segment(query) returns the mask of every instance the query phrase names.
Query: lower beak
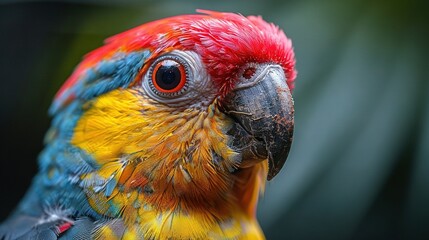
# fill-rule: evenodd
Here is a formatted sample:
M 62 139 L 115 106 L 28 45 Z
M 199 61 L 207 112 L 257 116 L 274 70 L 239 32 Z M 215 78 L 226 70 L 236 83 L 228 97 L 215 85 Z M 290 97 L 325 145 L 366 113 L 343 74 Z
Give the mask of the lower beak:
M 283 69 L 278 65 L 260 65 L 255 75 L 250 79 L 246 79 L 237 84 L 236 88 L 227 95 L 223 102 L 224 112 L 230 116 L 235 122 L 234 125 L 228 133 L 232 138 L 232 147 L 241 153 L 242 158 L 241 167 L 243 168 L 251 166 L 258 162 L 265 160 L 269 160 L 269 165 L 268 180 L 271 180 L 280 171 L 284 164 L 288 155 L 291 146 L 294 126 L 294 111 L 292 95 L 286 81 Z

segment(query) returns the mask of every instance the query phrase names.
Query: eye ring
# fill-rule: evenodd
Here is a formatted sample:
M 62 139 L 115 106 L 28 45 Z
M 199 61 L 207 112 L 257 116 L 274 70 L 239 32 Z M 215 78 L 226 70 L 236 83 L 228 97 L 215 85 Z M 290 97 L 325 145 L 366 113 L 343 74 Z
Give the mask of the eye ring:
M 165 97 L 173 97 L 181 94 L 186 91 L 188 84 L 188 70 L 189 68 L 186 62 L 182 59 L 176 56 L 167 55 L 157 59 L 151 66 L 150 73 L 148 81 L 149 85 L 153 92 L 160 96 Z
M 178 91 L 182 89 L 186 82 L 186 71 L 183 65 L 180 64 L 180 63 L 170 59 L 164 59 L 166 60 L 159 61 L 154 67 L 152 75 L 152 82 L 155 88 L 159 91 L 165 93 L 173 93 Z

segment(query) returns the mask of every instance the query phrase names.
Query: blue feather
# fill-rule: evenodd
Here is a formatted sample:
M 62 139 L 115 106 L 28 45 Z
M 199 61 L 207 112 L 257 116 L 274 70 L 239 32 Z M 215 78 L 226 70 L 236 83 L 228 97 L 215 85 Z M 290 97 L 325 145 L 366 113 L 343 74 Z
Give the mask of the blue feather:
M 151 54 L 149 50 L 143 50 L 141 51 L 126 53 L 120 52 L 115 54 L 110 60 L 103 60 L 85 71 L 83 76 L 80 76 L 79 82 L 71 88 L 66 90 L 59 98 L 54 101 L 49 110 L 50 115 L 56 114 L 63 106 L 64 102 L 72 95 L 76 96 L 79 99 L 88 100 L 115 89 L 128 87 L 136 77 L 144 64 Z
M 82 179 L 82 174 L 88 174 L 97 170 L 99 166 L 91 156 L 70 143 L 77 123 L 85 110 L 84 103 L 91 99 L 118 88 L 126 88 L 132 83 L 150 55 L 148 50 L 129 53 L 118 53 L 109 60 L 102 60 L 93 67 L 87 70 L 77 83 L 52 104 L 49 112 L 53 117 L 50 129 L 45 138 L 46 147 L 39 156 L 39 173 L 34 179 L 31 187 L 11 217 L 0 226 L 0 239 L 32 238 L 39 239 L 56 239 L 60 237 L 64 239 L 86 238 L 90 236 L 96 226 L 95 221 L 103 219 L 107 216 L 120 214 L 120 209 L 110 206 L 104 217 L 94 211 L 87 200 L 87 195 L 91 192 L 84 192 L 84 186 L 104 186 L 105 195 L 110 197 L 117 183 L 116 179 L 101 179 L 94 174 L 94 178 Z M 42 222 L 46 215 L 46 209 L 53 208 L 66 209 L 68 214 L 66 218 L 77 219 L 71 229 L 65 232 L 63 236 L 59 236 L 55 230 L 59 223 L 58 221 L 49 222 Z M 64 101 L 71 95 L 75 96 L 73 101 L 64 105 Z

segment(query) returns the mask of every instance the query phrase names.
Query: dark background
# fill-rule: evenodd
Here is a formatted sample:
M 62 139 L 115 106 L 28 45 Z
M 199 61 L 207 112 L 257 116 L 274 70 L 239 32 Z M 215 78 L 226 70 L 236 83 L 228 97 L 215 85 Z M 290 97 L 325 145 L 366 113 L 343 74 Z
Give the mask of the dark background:
M 296 53 L 298 74 L 294 95 L 296 107 L 296 128 L 293 146 L 285 167 L 279 175 L 268 184 L 266 194 L 260 203 L 259 218 L 268 239 L 429 239 L 429 23 L 429 1 L 336 0 L 242 1 L 114 1 L 4 1 L 0 2 L 0 78 L 1 88 L 0 101 L 1 153 L 0 180 L 1 200 L 0 219 L 4 219 L 23 195 L 37 169 L 37 156 L 43 147 L 42 140 L 50 122 L 47 110 L 54 95 L 84 54 L 101 45 L 104 38 L 149 21 L 168 16 L 194 12 L 196 8 L 260 15 L 280 26 L 293 41 Z

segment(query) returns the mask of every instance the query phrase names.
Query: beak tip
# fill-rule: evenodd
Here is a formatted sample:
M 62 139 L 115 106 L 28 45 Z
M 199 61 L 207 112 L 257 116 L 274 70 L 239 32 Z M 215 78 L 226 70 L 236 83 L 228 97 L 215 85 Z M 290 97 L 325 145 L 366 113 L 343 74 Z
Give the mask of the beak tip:
M 283 131 L 277 135 L 276 142 L 270 145 L 268 149 L 269 149 L 268 160 L 269 168 L 267 178 L 267 180 L 270 180 L 276 176 L 280 171 L 283 167 L 288 157 L 292 142 L 293 142 L 293 132 L 294 126 L 293 113 L 287 122 L 282 122 L 283 127 Z

